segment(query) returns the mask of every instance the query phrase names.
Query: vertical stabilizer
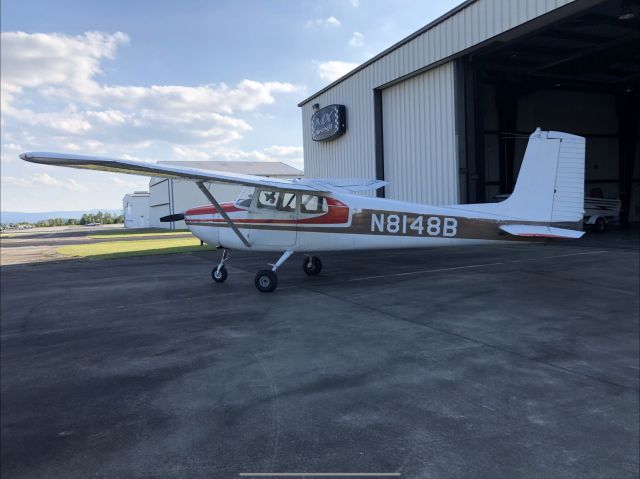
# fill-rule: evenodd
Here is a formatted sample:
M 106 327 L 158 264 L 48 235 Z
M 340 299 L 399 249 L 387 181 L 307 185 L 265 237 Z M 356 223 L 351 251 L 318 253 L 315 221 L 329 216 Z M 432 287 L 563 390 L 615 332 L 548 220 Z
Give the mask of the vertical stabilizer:
M 571 134 L 551 131 L 547 132 L 537 129 L 530 137 L 513 194 L 502 203 L 501 209 L 507 215 L 533 221 L 548 223 L 574 223 L 582 220 L 584 212 L 584 179 L 585 157 L 585 139 Z

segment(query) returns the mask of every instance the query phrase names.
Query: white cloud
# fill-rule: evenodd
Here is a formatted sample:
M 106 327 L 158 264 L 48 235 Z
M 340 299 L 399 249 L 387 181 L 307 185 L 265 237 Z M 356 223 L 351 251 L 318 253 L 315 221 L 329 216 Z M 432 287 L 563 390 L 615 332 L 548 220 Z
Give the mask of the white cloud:
M 68 134 L 67 143 L 76 144 L 79 137 L 112 145 L 115 138 L 122 144 L 142 144 L 160 140 L 175 144 L 228 143 L 239 139 L 252 128 L 246 121 L 235 116 L 239 112 L 253 111 L 261 106 L 273 104 L 277 95 L 302 91 L 301 87 L 285 82 L 261 82 L 245 79 L 232 86 L 223 83 L 194 86 L 168 85 L 136 86 L 103 84 L 99 80 L 103 60 L 114 58 L 119 46 L 130 41 L 124 33 L 107 34 L 92 32 L 79 36 L 56 34 L 13 32 L 2 32 L 3 52 L 1 69 L 3 126 L 10 127 L 20 126 L 39 129 L 38 136 Z
M 80 197 L 86 207 L 106 207 L 105 199 L 118 198 L 127 191 L 144 188 L 148 179 L 118 180 L 119 175 L 73 170 L 63 170 L 16 161 L 18 154 L 26 150 L 63 151 L 146 161 L 166 160 L 173 158 L 282 160 L 302 167 L 302 153 L 294 147 L 272 147 L 245 151 L 236 143 L 253 130 L 247 119 L 262 115 L 267 116 L 270 112 L 260 112 L 260 108 L 273 104 L 279 96 L 303 92 L 303 87 L 287 82 L 243 79 L 235 83 L 213 83 L 190 86 L 178 85 L 121 85 L 108 83 L 103 73 L 109 61 L 115 60 L 119 49 L 130 41 L 125 33 L 112 34 L 92 32 L 76 36 L 53 33 L 2 32 L 1 92 L 2 123 L 1 136 L 2 185 L 8 187 L 2 194 L 3 208 L 33 210 L 47 198 L 47 208 L 73 209 Z M 325 21 L 327 28 L 340 25 L 336 18 L 330 17 Z M 66 191 L 91 191 L 91 196 L 69 195 Z
M 25 150 L 19 145 L 14 143 L 3 143 L 0 148 L 0 161 L 3 163 L 12 162 L 17 160 L 20 153 Z
M 204 152 L 196 150 L 197 149 L 189 148 L 184 146 L 174 145 L 172 149 L 175 154 L 182 159 L 197 160 L 206 160 L 210 159 L 210 155 Z
M 364 36 L 362 33 L 358 32 L 354 32 L 349 42 L 350 45 L 354 47 L 359 47 L 363 45 L 364 43 Z
M 129 181 L 124 180 L 121 176 L 115 176 L 110 179 L 110 183 L 118 187 L 124 187 L 133 191 L 148 190 L 149 180 L 150 179 L 142 177 L 137 177 L 129 175 L 128 177 Z
M 123 124 L 130 120 L 131 120 L 131 115 L 123 114 L 125 113 L 115 110 L 108 110 L 104 111 L 87 111 L 87 117 L 94 118 L 100 121 L 109 125 L 114 125 Z
M 15 177 L 11 176 L 2 175 L 1 182 L 3 187 L 13 187 L 11 186 L 19 187 L 32 186 L 32 182 L 28 179 Z
M 316 64 L 317 71 L 321 79 L 330 82 L 335 80 L 341 77 L 359 65 L 357 63 L 347 62 L 332 60 L 333 61 L 320 62 Z
M 338 28 L 341 26 L 341 22 L 334 16 L 331 16 L 325 19 L 321 18 L 307 21 L 305 26 L 308 28 Z
M 36 186 L 45 186 L 62 188 L 73 191 L 80 191 L 84 192 L 89 191 L 87 187 L 79 183 L 74 179 L 67 179 L 63 181 L 53 177 L 46 173 L 39 173 L 27 178 L 16 177 L 12 176 L 2 176 L 2 185 L 5 187 L 11 187 L 28 188 Z
M 52 177 L 46 173 L 41 173 L 34 175 L 31 179 L 33 182 L 44 185 L 55 185 L 57 186 L 61 184 L 60 181 Z
M 357 8 L 359 5 L 359 0 L 350 0 L 350 2 L 354 8 Z
M 119 46 L 129 41 L 128 36 L 120 32 L 111 35 L 92 31 L 75 37 L 58 34 L 30 34 L 22 32 L 3 32 L 1 36 L 3 45 L 2 66 L 2 81 L 3 99 L 10 100 L 27 88 L 40 88 L 42 93 L 50 97 L 69 99 L 95 105 L 107 104 L 124 106 L 130 109 L 139 108 L 161 109 L 167 111 L 183 110 L 188 111 L 199 105 L 201 111 L 213 110 L 222 113 L 251 110 L 263 104 L 274 103 L 273 94 L 294 92 L 300 89 L 291 83 L 274 82 L 262 83 L 245 79 L 235 87 L 230 87 L 225 84 L 215 84 L 190 87 L 171 85 L 156 85 L 148 87 L 134 86 L 116 86 L 100 84 L 95 78 L 101 74 L 101 60 L 113 58 Z M 337 21 L 333 16 L 326 20 L 330 25 Z
M 88 189 L 86 186 L 79 183 L 75 180 L 75 179 L 71 178 L 67 180 L 66 180 L 63 186 L 69 190 L 86 192 Z
M 275 145 L 264 149 L 263 151 L 268 154 L 278 157 L 289 156 L 303 156 L 303 148 L 295 146 L 279 146 Z
M 1 38 L 3 49 L 1 64 L 2 109 L 5 114 L 9 113 L 10 103 L 12 99 L 26 88 L 34 88 L 52 85 L 61 85 L 76 91 L 87 91 L 98 87 L 93 78 L 101 73 L 100 60 L 113 58 L 119 45 L 129 42 L 128 36 L 120 32 L 111 35 L 97 32 L 89 32 L 79 36 L 70 36 L 59 34 L 54 34 L 15 32 L 1 32 Z

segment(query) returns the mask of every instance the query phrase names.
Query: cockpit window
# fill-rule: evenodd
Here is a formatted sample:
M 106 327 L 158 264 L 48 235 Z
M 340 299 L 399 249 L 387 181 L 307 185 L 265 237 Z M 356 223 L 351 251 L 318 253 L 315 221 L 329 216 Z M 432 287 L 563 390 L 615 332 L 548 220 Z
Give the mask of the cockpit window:
M 258 196 L 257 208 L 262 209 L 271 209 L 283 212 L 296 212 L 296 194 L 287 192 L 267 190 L 261 190 Z
M 301 202 L 300 212 L 308 214 L 319 214 L 328 212 L 328 208 L 326 200 L 324 197 L 315 195 L 302 195 Z
M 255 187 L 243 187 L 238 197 L 235 202 L 235 206 L 243 208 L 249 208 L 253 199 L 255 192 Z
M 281 192 L 280 196 L 281 202 L 277 207 L 280 211 L 291 212 L 295 212 L 296 208 L 296 194 L 292 193 Z

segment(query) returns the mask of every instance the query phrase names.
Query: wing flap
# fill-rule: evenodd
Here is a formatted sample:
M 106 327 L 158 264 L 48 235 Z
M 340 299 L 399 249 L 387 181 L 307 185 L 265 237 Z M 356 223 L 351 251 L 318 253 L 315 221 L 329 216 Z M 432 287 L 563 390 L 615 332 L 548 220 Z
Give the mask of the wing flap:
M 324 179 L 320 180 L 316 179 L 310 180 L 300 180 L 300 183 L 316 187 L 321 189 L 338 190 L 342 190 L 350 192 L 357 192 L 375 190 L 385 186 L 388 182 L 380 180 L 345 179 Z
M 519 224 L 511 224 L 500 226 L 500 230 L 515 236 L 524 237 L 542 237 L 553 238 L 578 239 L 584 235 L 584 231 L 580 231 L 568 229 L 537 225 Z

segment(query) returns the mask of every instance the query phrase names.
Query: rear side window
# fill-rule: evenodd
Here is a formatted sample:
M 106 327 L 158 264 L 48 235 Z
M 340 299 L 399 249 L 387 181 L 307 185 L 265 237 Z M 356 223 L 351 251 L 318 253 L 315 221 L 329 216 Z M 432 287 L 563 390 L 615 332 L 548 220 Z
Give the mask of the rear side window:
M 320 214 L 328 212 L 328 208 L 326 200 L 324 197 L 315 195 L 302 195 L 300 212 L 308 214 Z

